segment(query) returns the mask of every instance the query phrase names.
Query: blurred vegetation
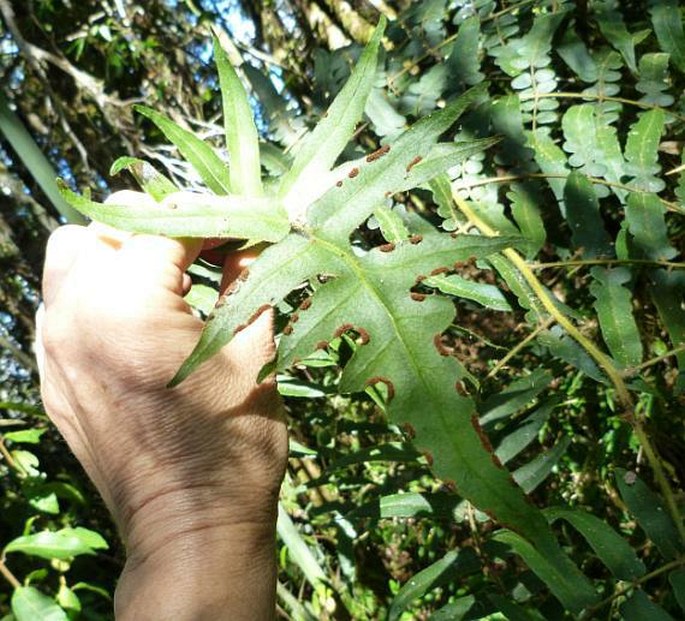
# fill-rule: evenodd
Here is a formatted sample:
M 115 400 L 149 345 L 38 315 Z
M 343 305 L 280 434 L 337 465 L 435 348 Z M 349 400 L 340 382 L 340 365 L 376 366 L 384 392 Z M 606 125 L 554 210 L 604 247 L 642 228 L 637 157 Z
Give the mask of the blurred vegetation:
M 379 384 L 361 393 L 339 395 L 341 372 L 361 345 L 347 332 L 279 376 L 291 427 L 292 455 L 282 494 L 279 524 L 279 616 L 285 619 L 619 619 L 645 621 L 682 618 L 685 611 L 685 421 L 685 278 L 683 274 L 685 175 L 685 39 L 682 10 L 676 0 L 524 0 L 332 1 L 130 0 L 0 0 L 3 88 L 0 103 L 0 536 L 0 619 L 111 619 L 111 598 L 124 557 L 115 530 L 99 498 L 41 410 L 32 345 L 43 250 L 47 236 L 60 222 L 79 220 L 57 191 L 56 176 L 100 199 L 116 189 L 138 188 L 132 175 L 110 176 L 110 164 L 123 155 L 146 159 L 182 188 L 202 188 L 202 178 L 132 104 L 145 103 L 222 151 L 221 104 L 212 53 L 210 26 L 227 35 L 229 57 L 249 91 L 263 145 L 262 164 L 273 179 L 346 82 L 381 15 L 389 19 L 376 76 L 360 125 L 341 159 L 357 158 L 397 139 L 410 123 L 444 107 L 472 86 L 487 82 L 486 93 L 464 115 L 448 140 L 500 137 L 498 145 L 469 157 L 422 187 L 390 197 L 386 211 L 405 224 L 449 232 L 515 236 L 516 248 L 425 279 L 413 291 L 452 299 L 456 316 L 440 345 L 466 368 L 460 392 L 475 411 L 494 453 L 551 525 L 573 571 L 564 572 L 509 524 L 499 522 L 432 473 L 430 458 L 415 449 L 410 433 L 387 417 L 387 394 Z M 353 242 L 366 249 L 392 241 L 382 218 L 372 218 L 357 229 Z M 206 304 L 216 286 L 216 269 L 201 263 L 194 267 L 196 306 Z M 279 304 L 281 332 L 306 293 L 297 290 Z

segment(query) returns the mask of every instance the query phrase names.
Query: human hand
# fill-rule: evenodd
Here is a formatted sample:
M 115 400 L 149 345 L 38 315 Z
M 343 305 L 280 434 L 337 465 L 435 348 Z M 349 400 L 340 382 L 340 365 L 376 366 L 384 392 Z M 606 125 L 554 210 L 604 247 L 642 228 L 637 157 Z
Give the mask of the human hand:
M 166 385 L 197 342 L 202 326 L 182 298 L 190 283 L 185 271 L 201 250 L 201 242 L 124 233 L 97 225 L 87 227 L 65 226 L 53 233 L 48 244 L 43 285 L 45 311 L 40 319 L 38 349 L 44 407 L 99 490 L 115 518 L 127 548 L 127 566 L 117 591 L 118 618 L 145 619 L 141 606 L 151 609 L 151 619 L 163 619 L 170 595 L 160 588 L 168 578 L 180 598 L 179 581 L 190 579 L 195 599 L 200 588 L 211 607 L 182 614 L 178 601 L 168 619 L 263 619 L 272 615 L 226 613 L 225 601 L 213 601 L 217 579 L 231 600 L 245 596 L 255 605 L 248 580 L 246 590 L 230 576 L 251 566 L 262 575 L 267 568 L 267 586 L 259 596 L 273 609 L 273 543 L 278 493 L 287 455 L 286 431 L 273 381 L 255 383 L 260 369 L 275 355 L 270 313 L 263 313 L 253 324 L 237 334 L 231 343 L 179 386 L 169 390 Z M 146 200 L 142 194 L 120 193 L 116 202 Z

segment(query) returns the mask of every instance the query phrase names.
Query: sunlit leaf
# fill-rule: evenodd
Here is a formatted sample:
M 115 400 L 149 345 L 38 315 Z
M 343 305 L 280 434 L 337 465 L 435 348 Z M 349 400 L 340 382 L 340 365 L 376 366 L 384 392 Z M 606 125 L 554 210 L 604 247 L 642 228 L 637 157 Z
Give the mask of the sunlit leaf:
M 340 153 L 350 139 L 361 116 L 374 83 L 377 63 L 378 48 L 385 29 L 385 19 L 382 19 L 347 82 L 315 129 L 304 139 L 299 147 L 291 168 L 281 179 L 280 196 L 285 197 L 292 195 L 297 196 L 300 185 L 305 185 L 322 172 L 326 172 L 332 167 Z
M 181 154 L 195 169 L 202 179 L 213 192 L 220 195 L 229 194 L 231 190 L 231 184 L 228 166 L 217 154 L 211 146 L 199 138 L 192 132 L 181 127 L 170 119 L 150 108 L 136 104 L 136 111 L 152 121 L 162 132 L 179 150 Z
M 178 191 L 177 186 L 170 180 L 155 169 L 152 165 L 145 161 L 140 159 L 126 156 L 117 159 L 112 165 L 110 169 L 110 175 L 114 176 L 123 170 L 128 170 L 134 177 L 141 188 L 157 201 L 161 201 L 167 196 Z
M 143 201 L 136 205 L 101 204 L 79 195 L 62 185 L 61 190 L 66 200 L 77 210 L 95 220 L 123 230 L 141 233 L 162 234 L 174 237 L 211 237 L 248 239 L 275 242 L 284 237 L 290 228 L 285 212 L 274 199 L 234 196 L 218 196 L 207 194 L 183 192 L 167 195 L 162 203 L 151 203 Z
M 230 188 L 234 194 L 249 196 L 258 196 L 262 194 L 260 155 L 258 136 L 251 107 L 244 88 L 219 40 L 214 39 L 214 56 L 219 76 L 222 99 L 225 134 L 230 164 Z
M 81 555 L 94 555 L 96 550 L 109 548 L 106 541 L 96 532 L 80 527 L 75 528 L 66 528 L 56 531 L 44 531 L 30 535 L 22 536 L 14 539 L 7 544 L 4 549 L 4 553 L 16 552 L 48 559 L 68 559 Z
M 500 311 L 511 311 L 511 307 L 499 288 L 493 285 L 473 281 L 463 278 L 457 274 L 446 276 L 441 274 L 426 278 L 422 282 L 425 286 L 434 287 L 440 291 L 447 294 L 477 302 L 488 308 Z
M 21 586 L 16 588 L 13 593 L 11 601 L 12 611 L 17 621 L 68 621 L 68 617 L 65 611 L 51 598 L 43 594 L 37 588 Z

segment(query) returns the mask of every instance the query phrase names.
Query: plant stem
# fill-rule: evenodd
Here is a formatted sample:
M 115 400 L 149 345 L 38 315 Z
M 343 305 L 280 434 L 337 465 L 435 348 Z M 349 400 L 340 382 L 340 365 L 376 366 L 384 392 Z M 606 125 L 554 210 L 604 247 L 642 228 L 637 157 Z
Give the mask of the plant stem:
M 569 175 L 560 173 L 527 173 L 518 175 L 507 175 L 488 178 L 466 183 L 462 183 L 458 181 L 454 182 L 453 186 L 455 190 L 463 190 L 486 185 L 493 183 L 506 183 L 531 179 L 567 179 Z M 619 183 L 612 182 L 599 178 L 587 176 L 587 179 L 592 183 L 616 188 L 635 193 L 648 193 L 648 191 L 635 187 Z M 658 197 L 660 201 L 668 210 L 682 215 L 685 211 L 679 205 Z
M 582 618 L 588 618 L 587 616 L 599 610 L 616 599 L 632 590 L 636 587 L 664 573 L 685 565 L 685 557 L 681 557 L 662 566 L 632 581 L 629 585 L 618 587 L 612 594 L 591 607 L 587 608 Z
M 658 260 L 632 259 L 591 259 L 587 260 L 575 260 L 539 263 L 529 263 L 529 267 L 533 270 L 541 270 L 560 267 L 569 268 L 599 265 L 642 265 L 656 267 L 660 267 L 673 270 L 678 270 L 685 269 L 685 262 L 673 262 Z
M 663 496 L 681 539 L 685 544 L 685 525 L 679 511 L 674 495 L 664 471 L 660 458 L 652 446 L 640 420 L 634 415 L 634 404 L 620 371 L 615 367 L 612 360 L 605 354 L 572 323 L 556 306 L 550 295 L 535 275 L 526 261 L 514 248 L 508 248 L 502 252 L 519 271 L 547 311 L 564 330 L 590 355 L 609 378 L 615 388 L 619 402 L 627 413 L 626 417 L 631 424 L 639 442 L 643 449 L 653 471 L 658 486 Z M 452 192 L 453 200 L 469 221 L 483 233 L 489 236 L 497 236 L 498 232 L 480 219 L 464 199 L 453 188 Z
M 2 437 L 0 434 L 0 453 L 7 463 L 7 464 L 12 470 L 19 471 L 20 469 L 5 445 Z
M 7 567 L 5 564 L 4 558 L 0 560 L 0 573 L 14 589 L 21 587 L 21 583 Z
M 486 380 L 492 378 L 516 355 L 523 349 L 543 331 L 549 328 L 555 321 L 553 317 L 549 317 L 538 325 L 533 331 L 514 347 L 501 359 L 495 365 L 486 376 Z
M 535 93 L 527 95 L 520 94 L 518 98 L 522 101 L 533 99 L 537 100 L 546 98 L 596 100 L 601 101 L 611 101 L 650 110 L 654 109 L 658 110 L 662 110 L 665 114 L 669 114 L 681 121 L 685 121 L 685 117 L 677 113 L 660 106 L 620 97 L 607 96 L 599 94 L 593 94 L 569 92 L 554 92 L 550 93 Z
M 685 344 L 674 348 L 639 365 L 632 367 L 623 370 L 623 375 L 629 377 L 644 369 L 654 365 L 679 353 L 685 351 Z

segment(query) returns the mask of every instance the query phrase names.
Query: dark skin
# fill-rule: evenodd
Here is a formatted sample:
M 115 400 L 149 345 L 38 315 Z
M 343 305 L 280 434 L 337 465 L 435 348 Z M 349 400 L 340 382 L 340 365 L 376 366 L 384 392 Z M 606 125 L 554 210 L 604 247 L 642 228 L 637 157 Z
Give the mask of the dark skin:
M 100 225 L 60 227 L 49 239 L 43 285 L 44 311 L 39 312 L 37 349 L 45 409 L 105 499 L 126 545 L 127 560 L 115 594 L 115 611 L 118 621 L 249 620 L 273 619 L 275 607 L 276 560 L 274 546 L 278 492 L 287 460 L 287 436 L 274 381 L 255 382 L 260 369 L 274 356 L 271 312 L 265 312 L 181 385 L 169 390 L 166 385 L 197 342 L 203 325 L 182 298 L 190 285 L 186 270 L 201 250 L 202 242 L 124 233 Z M 227 262 L 226 285 L 238 269 L 236 256 Z

